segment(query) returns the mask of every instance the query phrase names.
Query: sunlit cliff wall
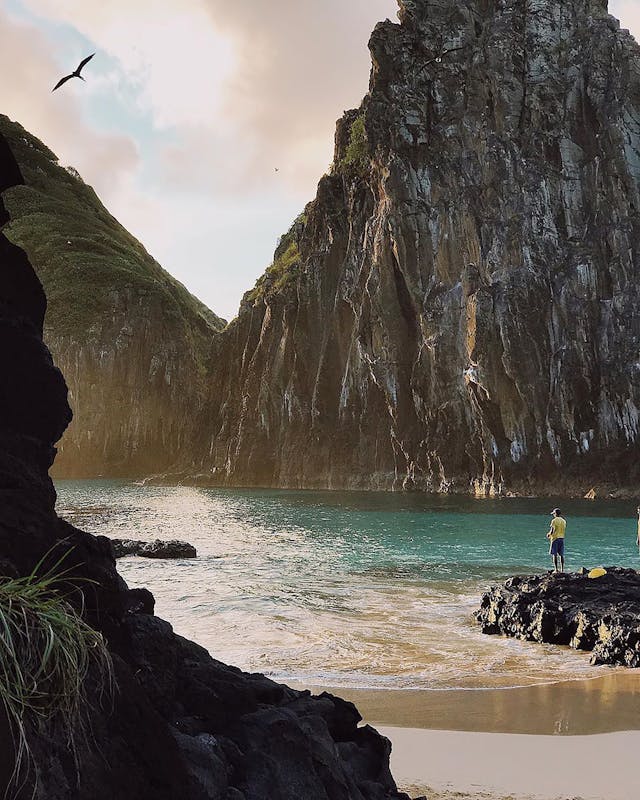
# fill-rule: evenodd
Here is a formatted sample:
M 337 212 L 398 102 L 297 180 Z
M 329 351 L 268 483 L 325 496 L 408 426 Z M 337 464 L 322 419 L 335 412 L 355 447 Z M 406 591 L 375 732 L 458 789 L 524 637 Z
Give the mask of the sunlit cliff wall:
M 401 3 L 400 23 L 379 23 L 369 42 L 373 61 L 370 90 L 360 110 L 347 113 L 338 125 L 333 170 L 320 181 L 317 196 L 282 241 L 271 269 L 244 299 L 238 318 L 215 339 L 207 401 L 198 426 L 205 434 L 190 470 L 215 483 L 311 487 L 392 488 L 477 492 L 583 490 L 596 483 L 631 485 L 640 476 L 638 454 L 640 391 L 640 216 L 640 48 L 607 12 L 605 0 L 407 0 Z

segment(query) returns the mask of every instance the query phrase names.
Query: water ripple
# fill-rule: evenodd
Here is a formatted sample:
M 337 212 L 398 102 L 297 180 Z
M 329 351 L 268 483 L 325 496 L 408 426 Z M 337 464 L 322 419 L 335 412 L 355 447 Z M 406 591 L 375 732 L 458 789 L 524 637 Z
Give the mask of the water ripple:
M 157 612 L 171 622 L 178 633 L 197 640 L 217 658 L 280 679 L 316 685 L 437 688 L 523 685 L 598 674 L 589 664 L 587 654 L 481 635 L 472 616 L 483 590 L 513 573 L 528 574 L 547 568 L 548 500 L 474 501 L 463 498 L 308 492 L 210 490 L 186 487 L 150 487 L 111 481 L 59 482 L 59 513 L 92 533 L 137 539 L 168 538 L 186 539 L 198 547 L 198 560 L 154 561 L 135 557 L 122 559 L 118 567 L 130 586 L 147 586 L 156 596 Z M 568 554 L 570 567 L 607 562 L 638 566 L 632 510 L 616 503 L 575 504 L 569 507 Z

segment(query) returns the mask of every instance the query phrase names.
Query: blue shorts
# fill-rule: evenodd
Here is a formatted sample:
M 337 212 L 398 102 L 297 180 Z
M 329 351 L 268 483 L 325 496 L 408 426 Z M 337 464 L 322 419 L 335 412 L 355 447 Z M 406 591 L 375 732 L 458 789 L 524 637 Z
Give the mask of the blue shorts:
M 564 538 L 559 538 L 554 540 L 551 544 L 550 551 L 549 551 L 552 556 L 558 555 L 564 557 L 565 543 Z

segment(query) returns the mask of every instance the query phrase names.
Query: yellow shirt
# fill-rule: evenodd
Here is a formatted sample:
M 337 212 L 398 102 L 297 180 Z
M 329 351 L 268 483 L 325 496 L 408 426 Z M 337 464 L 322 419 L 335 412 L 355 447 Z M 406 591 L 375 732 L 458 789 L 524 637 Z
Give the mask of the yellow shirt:
M 552 542 L 556 540 L 556 539 L 565 538 L 566 522 L 564 518 L 560 517 L 556 517 L 552 519 L 551 526 L 551 532 L 550 541 Z

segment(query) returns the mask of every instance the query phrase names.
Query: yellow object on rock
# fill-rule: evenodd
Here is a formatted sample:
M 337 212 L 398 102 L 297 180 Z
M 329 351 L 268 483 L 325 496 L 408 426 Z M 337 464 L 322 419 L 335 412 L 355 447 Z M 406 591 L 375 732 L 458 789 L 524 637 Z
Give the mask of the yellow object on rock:
M 607 574 L 607 572 L 604 568 L 600 567 L 599 568 L 595 568 L 591 570 L 588 574 L 588 578 L 594 579 L 599 578 Z

